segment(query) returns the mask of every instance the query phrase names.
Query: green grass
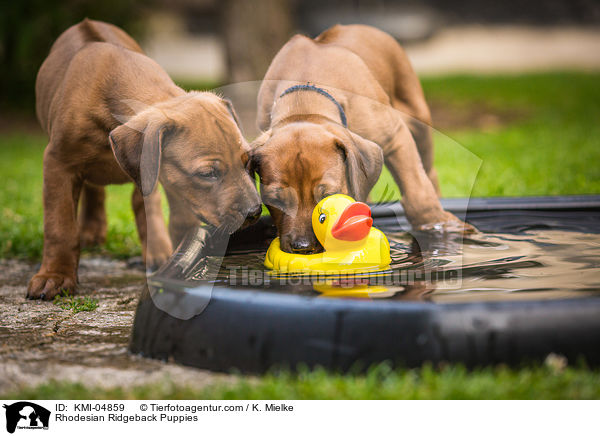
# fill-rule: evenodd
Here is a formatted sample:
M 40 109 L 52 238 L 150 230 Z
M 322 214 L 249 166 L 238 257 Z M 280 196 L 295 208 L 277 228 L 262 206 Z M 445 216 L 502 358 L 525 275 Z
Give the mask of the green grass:
M 75 313 L 84 312 L 82 311 L 89 312 L 94 311 L 98 306 L 98 300 L 87 297 L 76 297 L 68 295 L 65 291 L 60 295 L 55 296 L 53 303 L 54 305 L 58 306 L 64 310 L 71 310 Z
M 600 88 L 598 84 L 599 74 L 555 74 L 533 76 L 483 79 L 479 78 L 456 78 L 450 83 L 457 105 L 475 101 L 488 105 L 494 109 L 516 113 L 526 112 L 506 127 L 484 132 L 465 130 L 449 133 L 453 139 L 481 158 L 482 162 L 481 170 L 475 182 L 472 194 L 476 196 L 553 195 L 600 193 L 600 166 L 593 163 L 600 162 Z M 449 150 L 442 145 L 437 157 L 442 183 L 448 180 L 447 195 L 468 195 L 465 190 L 456 190 L 455 179 L 467 166 L 444 164 L 450 161 Z M 426 92 L 435 95 L 437 99 L 450 99 L 448 88 L 443 80 L 426 82 Z
M 234 383 L 218 382 L 200 390 L 176 385 L 168 380 L 161 383 L 146 384 L 136 387 L 119 387 L 110 389 L 90 388 L 78 383 L 52 381 L 35 387 L 5 394 L 5 398 L 26 398 L 31 400 L 52 399 L 213 399 L 274 399 L 290 400 L 295 399 L 543 399 L 600 399 L 600 372 L 579 367 L 557 370 L 547 366 L 532 366 L 515 369 L 500 367 L 468 371 L 460 366 L 447 366 L 441 369 L 435 369 L 428 365 L 416 370 L 392 370 L 386 365 L 379 365 L 363 375 L 342 375 L 319 370 L 309 371 L 305 370 L 296 375 L 286 372 L 269 374 L 257 379 L 239 377 Z
M 0 136 L 0 172 L 3 176 L 3 186 L 0 190 L 0 257 L 12 257 L 40 259 L 43 242 L 42 172 L 43 149 L 46 143 L 46 135 L 18 132 Z M 121 258 L 140 255 L 140 248 L 130 201 L 133 185 L 112 185 L 107 188 L 108 194 L 107 208 L 109 225 L 106 245 L 102 251 Z
M 436 164 L 444 197 L 483 196 L 559 195 L 600 193 L 600 146 L 600 85 L 600 74 L 572 73 L 553 73 L 518 76 L 458 76 L 423 79 L 423 85 L 428 101 L 448 106 L 451 111 L 469 113 L 473 107 L 496 113 L 509 120 L 507 124 L 485 129 L 451 129 L 435 133 Z M 381 178 L 373 194 L 374 199 L 380 198 L 384 188 L 392 179 L 388 176 Z M 393 184 L 395 198 L 399 197 L 398 191 Z

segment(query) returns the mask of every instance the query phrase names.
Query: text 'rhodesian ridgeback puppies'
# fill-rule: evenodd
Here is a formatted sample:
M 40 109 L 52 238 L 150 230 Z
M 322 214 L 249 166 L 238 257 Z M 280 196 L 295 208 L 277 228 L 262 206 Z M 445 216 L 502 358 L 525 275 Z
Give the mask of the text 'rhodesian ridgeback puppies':
M 297 34 L 277 53 L 267 72 L 258 95 L 258 126 L 264 133 L 253 142 L 252 162 L 261 179 L 261 195 L 275 221 L 284 252 L 310 253 L 321 249 L 312 231 L 311 216 L 313 208 L 323 197 L 336 193 L 348 194 L 360 201 L 364 201 L 377 180 L 384 162 L 391 172 L 402 193 L 405 212 L 413 227 L 419 229 L 442 228 L 446 231 L 460 231 L 473 228 L 442 209 L 438 198 L 439 190 L 437 177 L 433 164 L 433 144 L 430 130 L 431 118 L 419 81 L 400 45 L 390 35 L 371 27 L 360 25 L 338 26 L 329 29 L 314 39 Z
M 37 77 L 36 90 L 38 119 L 50 137 L 44 156 L 44 240 L 43 261 L 39 272 L 29 281 L 28 298 L 51 299 L 62 290 L 73 291 L 76 286 L 80 244 L 103 243 L 106 233 L 106 221 L 104 205 L 104 185 L 131 181 L 135 183 L 132 202 L 147 267 L 157 266 L 166 260 L 187 229 L 202 222 L 232 233 L 248 218 L 256 219 L 260 214 L 260 200 L 253 180 L 246 171 L 249 148 L 239 129 L 230 103 L 208 92 L 187 92 L 176 86 L 160 66 L 143 54 L 137 43 L 119 28 L 99 21 L 84 20 L 63 33 L 54 44 Z M 170 209 L 169 233 L 164 223 L 157 186 L 159 180 L 165 189 Z M 80 195 L 82 199 L 78 221 L 77 212 Z

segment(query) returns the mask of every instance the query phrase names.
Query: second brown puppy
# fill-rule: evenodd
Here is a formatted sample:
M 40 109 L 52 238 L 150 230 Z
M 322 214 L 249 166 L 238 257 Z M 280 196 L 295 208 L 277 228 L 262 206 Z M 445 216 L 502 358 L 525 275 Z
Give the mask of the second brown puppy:
M 436 228 L 453 231 L 474 229 L 442 209 L 438 198 L 439 192 L 437 176 L 433 164 L 433 143 L 430 131 L 431 117 L 418 79 L 400 45 L 389 35 L 372 27 L 360 25 L 342 26 L 337 25 L 313 39 L 300 35 L 292 38 L 279 52 L 271 63 L 260 89 L 258 99 L 258 127 L 265 132 L 253 142 L 253 162 L 261 180 L 261 194 L 275 221 L 284 252 L 310 253 L 320 249 L 312 230 L 311 217 L 313 208 L 322 197 L 336 193 L 348 194 L 360 201 L 364 201 L 377 180 L 384 162 L 391 172 L 402 193 L 404 210 L 413 227 L 420 229 Z

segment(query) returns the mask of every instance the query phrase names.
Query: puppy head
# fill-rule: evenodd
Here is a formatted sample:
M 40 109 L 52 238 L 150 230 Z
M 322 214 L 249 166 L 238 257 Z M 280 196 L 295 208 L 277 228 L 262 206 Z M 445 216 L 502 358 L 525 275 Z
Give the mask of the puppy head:
M 213 226 L 232 232 L 249 219 L 255 220 L 260 214 L 260 201 L 254 182 L 247 170 L 249 148 L 240 131 L 230 103 L 210 93 L 189 93 L 147 108 L 133 117 L 126 123 L 112 130 L 109 135 L 110 144 L 120 166 L 133 180 L 144 196 L 149 195 L 160 181 L 171 198 L 177 199 L 177 204 L 190 212 L 199 220 Z
M 253 144 L 252 161 L 253 169 L 260 175 L 262 200 L 269 210 L 277 227 L 282 249 L 287 252 L 298 253 L 311 253 L 322 250 L 312 230 L 312 212 L 317 203 L 324 197 L 338 193 L 349 195 L 359 201 L 364 201 L 378 178 L 383 164 L 383 155 L 379 146 L 337 125 L 330 126 L 310 123 L 291 123 L 276 130 L 263 133 Z

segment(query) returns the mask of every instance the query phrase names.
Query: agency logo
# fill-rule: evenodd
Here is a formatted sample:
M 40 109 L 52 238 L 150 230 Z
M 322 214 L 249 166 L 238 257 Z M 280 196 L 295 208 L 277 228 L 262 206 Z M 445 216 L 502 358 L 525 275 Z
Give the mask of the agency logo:
M 16 429 L 48 429 L 50 416 L 51 412 L 43 407 L 31 402 L 22 401 L 7 405 L 2 405 L 6 410 L 6 429 L 10 434 L 14 433 Z

